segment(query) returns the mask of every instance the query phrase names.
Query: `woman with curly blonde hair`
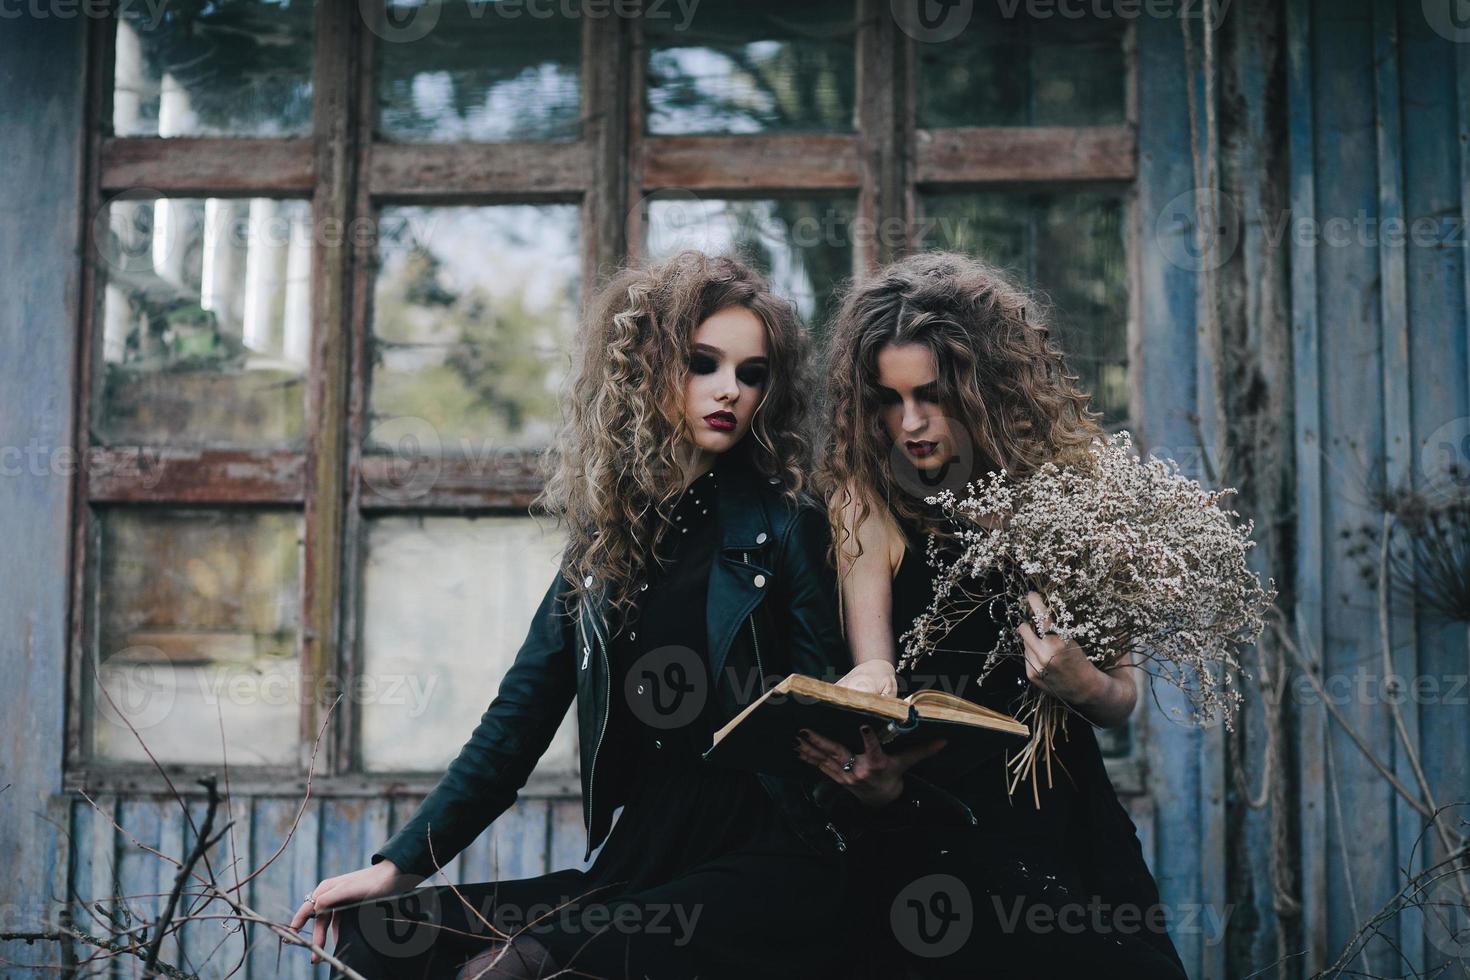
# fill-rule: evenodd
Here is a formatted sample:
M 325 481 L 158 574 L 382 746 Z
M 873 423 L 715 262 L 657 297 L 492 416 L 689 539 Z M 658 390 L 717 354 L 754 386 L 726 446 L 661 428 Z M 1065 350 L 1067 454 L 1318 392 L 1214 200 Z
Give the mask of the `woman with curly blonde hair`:
M 861 846 L 855 849 L 874 928 L 893 937 L 890 955 L 925 976 L 1036 977 L 1086 969 L 1091 976 L 1183 977 L 1135 829 L 1109 781 L 1092 727 L 1124 725 L 1137 699 L 1131 669 L 1099 670 L 1076 643 L 1021 625 L 1025 666 L 1008 657 L 982 678 L 983 653 L 993 648 L 1003 626 L 981 610 L 960 621 L 933 652 L 900 677 L 895 672 L 897 639 L 933 597 L 924 544 L 932 532 L 943 555 L 958 543 L 927 496 L 999 469 L 1025 476 L 1046 461 L 1084 464 L 1100 426 L 1050 330 L 1042 303 L 993 266 L 961 254 L 931 251 L 892 264 L 849 288 L 833 327 L 828 362 L 826 442 L 816 481 L 828 500 L 846 629 L 855 666 L 841 684 L 890 694 L 936 686 L 996 710 L 1013 714 L 1028 683 L 1056 695 L 1075 709 L 1055 739 L 1055 780 L 1012 796 L 1003 757 L 967 767 L 947 756 L 927 780 L 908 770 L 944 742 L 889 756 L 869 731 L 860 755 L 815 734 L 797 752 L 830 780 L 824 795 Z M 964 907 L 969 915 L 960 929 L 941 930 L 946 914 Z M 926 894 L 909 894 L 929 873 L 938 876 Z M 1026 598 L 1044 622 L 1042 597 L 1033 591 Z M 986 591 L 1000 592 L 1005 582 L 996 577 Z
M 373 865 L 317 884 L 292 923 L 339 930 L 335 956 L 366 977 L 517 977 L 568 971 L 591 977 L 805 977 L 820 974 L 839 920 L 845 843 L 810 794 L 819 781 L 768 777 L 703 764 L 712 733 L 789 671 L 837 677 L 846 666 L 824 508 L 805 492 L 806 340 L 790 303 L 773 295 L 763 278 L 736 259 L 684 252 L 659 265 L 622 271 L 590 302 L 543 504 L 567 526 L 568 546 L 522 646 L 471 738 L 416 814 L 373 855 Z M 583 813 L 590 866 L 527 879 L 407 890 L 451 859 L 512 803 L 575 700 L 579 728 Z

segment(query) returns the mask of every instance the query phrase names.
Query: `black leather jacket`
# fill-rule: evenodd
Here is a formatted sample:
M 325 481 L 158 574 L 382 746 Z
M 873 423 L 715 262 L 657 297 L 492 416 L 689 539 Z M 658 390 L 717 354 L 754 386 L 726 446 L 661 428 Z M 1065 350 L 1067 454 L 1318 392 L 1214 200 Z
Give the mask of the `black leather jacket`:
M 569 615 L 560 573 L 547 590 L 527 636 L 473 734 L 412 818 L 373 857 L 373 863 L 387 857 L 404 871 L 426 876 L 453 858 L 513 803 L 576 697 L 583 809 L 588 855 L 607 837 L 617 788 L 605 785 L 611 767 L 601 756 L 612 691 L 602 595 Z M 826 558 L 831 534 L 824 510 L 813 500 L 797 505 L 783 497 L 777 479 L 761 476 L 743 460 L 721 458 L 717 514 L 722 544 L 710 570 L 706 617 L 711 671 L 720 710 L 727 720 L 791 671 L 835 681 L 852 663 L 838 621 L 835 575 Z M 812 778 L 799 780 L 761 775 L 759 779 L 805 841 L 818 852 L 835 853 L 846 850 L 846 840 L 814 791 L 828 780 L 814 769 Z

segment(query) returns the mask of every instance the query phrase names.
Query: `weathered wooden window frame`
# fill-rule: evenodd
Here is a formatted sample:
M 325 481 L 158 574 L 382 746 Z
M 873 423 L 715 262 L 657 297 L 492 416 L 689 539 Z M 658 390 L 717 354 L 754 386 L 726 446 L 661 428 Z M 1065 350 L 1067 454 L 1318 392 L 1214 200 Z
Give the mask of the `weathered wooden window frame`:
M 1126 34 L 1127 121 L 1114 126 L 921 129 L 914 125 L 917 42 L 898 29 L 883 0 L 857 0 L 857 114 L 851 134 L 648 136 L 642 130 L 643 38 L 637 19 L 582 18 L 582 135 L 575 141 L 392 145 L 373 141 L 375 35 L 363 25 L 352 0 L 316 0 L 312 135 L 307 138 L 175 138 L 103 136 L 109 115 L 115 18 L 89 20 L 86 215 L 95 216 L 112 195 L 142 186 L 170 196 L 310 198 L 314 229 L 331 220 L 344 230 L 388 204 L 580 203 L 583 294 L 607 270 L 642 251 L 642 197 L 665 188 L 730 197 L 851 194 L 857 218 L 880 230 L 901 218 L 906 236 L 856 238 L 855 271 L 870 269 L 910 248 L 922 189 L 1117 189 L 1127 208 L 1130 363 L 1137 363 L 1138 241 L 1134 30 Z M 363 453 L 367 353 L 377 245 L 349 235 L 350 247 L 312 249 L 313 318 L 304 451 L 161 451 L 161 470 L 142 468 L 137 447 L 92 447 L 88 435 L 99 271 L 92 250 L 84 248 L 77 401 L 81 458 L 75 491 L 66 784 L 91 791 L 161 791 L 167 784 L 150 765 L 90 762 L 86 751 L 83 689 L 95 627 L 88 605 L 88 566 L 96 505 L 283 507 L 305 512 L 300 670 L 309 697 L 302 706 L 298 766 L 238 766 L 230 777 L 235 792 L 300 792 L 306 786 L 306 764 L 327 706 L 319 685 L 340 663 L 348 685 L 361 667 L 357 575 L 364 514 L 406 510 L 418 513 L 524 513 L 539 487 L 533 466 L 510 469 L 446 457 L 431 491 L 406 507 L 373 491 L 386 459 Z M 343 698 L 316 759 L 312 792 L 331 796 L 426 792 L 437 774 L 363 775 L 356 761 L 353 703 Z M 1143 792 L 1138 738 L 1130 758 L 1108 761 L 1121 792 Z M 525 789 L 528 795 L 576 794 L 574 774 Z M 215 767 L 167 765 L 176 785 L 187 791 L 190 775 Z M 1131 416 L 1139 417 L 1136 383 Z

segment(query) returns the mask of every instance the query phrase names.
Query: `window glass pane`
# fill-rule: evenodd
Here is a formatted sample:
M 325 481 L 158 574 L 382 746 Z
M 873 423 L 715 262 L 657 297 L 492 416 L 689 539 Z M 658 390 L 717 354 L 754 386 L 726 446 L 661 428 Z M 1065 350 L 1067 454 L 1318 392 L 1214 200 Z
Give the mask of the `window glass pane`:
M 661 8 L 662 16 L 650 11 L 642 16 L 648 50 L 646 66 L 646 130 L 655 135 L 718 133 L 849 131 L 853 129 L 855 75 L 855 4 L 850 0 L 807 0 L 801 3 L 776 3 L 769 0 L 705 0 L 686 16 L 675 3 Z
M 713 254 L 737 254 L 769 277 L 776 292 L 795 302 L 800 314 L 819 339 L 831 311 L 833 292 L 839 282 L 853 274 L 852 222 L 855 211 L 853 202 L 842 198 L 753 200 L 704 199 L 677 192 L 667 196 L 653 195 L 647 203 L 646 252 L 652 260 L 667 258 L 682 249 L 695 248 Z
M 466 3 L 427 2 L 390 3 L 387 23 L 397 26 L 378 40 L 377 86 L 380 136 L 401 142 L 494 141 L 521 139 L 574 139 L 580 136 L 580 17 L 575 17 L 567 4 L 504 2 L 488 0 Z
M 1070 367 L 1093 396 L 1093 408 L 1104 412 L 1109 427 L 1128 423 L 1127 293 L 1122 200 L 1103 193 L 1033 193 L 978 192 L 930 194 L 922 198 L 924 215 L 919 230 L 919 247 L 962 250 L 1014 271 L 1027 284 L 1040 290 L 1054 305 L 1054 330 Z
M 314 39 L 314 6 L 306 0 L 215 0 L 209 3 L 121 4 L 116 38 L 112 127 L 117 136 L 284 136 L 308 134 L 312 123 L 312 59 Z
M 362 574 L 362 686 L 358 687 L 362 761 L 367 772 L 442 771 L 472 732 L 524 640 L 546 588 L 557 573 L 565 538 L 552 522 L 524 517 L 441 517 L 395 516 L 372 519 L 367 525 L 367 551 Z M 577 772 L 576 715 L 570 710 L 536 771 L 563 775 Z
M 147 762 L 147 758 L 123 719 L 131 721 L 156 757 L 163 762 L 217 764 L 224 759 L 219 731 L 223 718 L 223 749 L 231 765 L 296 763 L 301 693 L 298 653 L 302 522 L 300 514 L 263 511 L 144 510 L 106 509 L 98 512 L 99 557 L 95 578 L 95 606 L 98 618 L 96 659 L 103 692 L 92 690 L 91 671 L 82 679 L 92 695 L 93 755 L 107 761 Z
M 312 324 L 310 203 L 267 199 L 188 199 L 154 198 L 109 202 L 97 227 L 103 284 L 100 393 L 93 437 L 106 444 L 212 445 L 249 448 L 299 446 L 303 443 L 304 387 Z
M 434 438 L 418 442 L 424 453 L 473 456 L 500 451 L 543 447 L 550 442 L 559 419 L 558 386 L 569 369 L 569 348 L 576 322 L 580 268 L 579 206 L 554 204 L 480 207 L 392 207 L 383 209 L 379 224 L 380 259 L 373 310 L 369 448 L 400 449 L 393 435 L 402 419 L 423 419 Z
M 1126 22 L 1122 17 L 1087 14 L 1079 9 L 1072 15 L 1028 16 L 1024 3 L 1006 13 L 1005 4 L 976 3 L 969 23 L 952 39 L 918 44 L 918 126 L 926 128 L 969 126 L 1015 126 L 1032 125 L 1077 126 L 1115 124 L 1125 119 L 1126 65 L 1123 45 Z

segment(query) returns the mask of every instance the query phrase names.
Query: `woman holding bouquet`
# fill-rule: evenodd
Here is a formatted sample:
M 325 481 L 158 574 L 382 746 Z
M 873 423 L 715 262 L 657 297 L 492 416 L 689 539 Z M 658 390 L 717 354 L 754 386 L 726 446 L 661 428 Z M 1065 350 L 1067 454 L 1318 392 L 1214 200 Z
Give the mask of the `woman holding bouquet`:
M 480 977 L 503 980 L 569 973 L 587 978 L 811 977 L 830 963 L 829 938 L 839 928 L 844 842 L 809 792 L 818 780 L 779 779 L 702 764 L 713 731 L 762 693 L 767 680 L 792 671 L 834 677 L 847 668 L 827 554 L 831 535 L 820 504 L 803 496 L 804 337 L 791 304 L 774 296 L 761 276 L 736 260 L 687 251 L 658 266 L 622 272 L 591 302 L 545 503 L 568 524 L 569 544 L 519 652 L 471 737 L 417 812 L 374 854 L 371 866 L 322 881 L 307 895 L 291 926 L 312 922 L 315 942 L 338 932 L 334 955 L 368 978 Z M 512 803 L 573 703 L 577 711 L 588 853 L 603 844 L 591 866 L 520 880 L 409 889 L 452 859 Z
M 825 794 L 837 820 L 857 838 L 855 877 L 869 882 L 860 914 L 871 918 L 871 934 L 892 937 L 876 975 L 894 975 L 897 960 L 927 976 L 1037 977 L 1084 969 L 1089 976 L 1184 977 L 1135 829 L 1108 779 L 1093 728 L 1125 724 L 1137 698 L 1132 668 L 1099 670 L 1077 643 L 1046 631 L 1047 610 L 1035 591 L 1025 597 L 1042 631 L 1020 621 L 1021 657 L 1000 658 L 989 671 L 981 670 L 1009 621 L 1001 598 L 960 619 L 931 652 L 900 675 L 895 670 L 898 639 L 934 598 L 924 545 L 933 530 L 942 556 L 955 553 L 954 534 L 925 497 L 1001 469 L 1013 475 L 1084 456 L 1099 429 L 1033 298 L 981 261 L 957 254 L 927 252 L 893 264 L 849 289 L 833 328 L 828 365 L 828 434 L 817 482 L 828 496 L 847 636 L 856 666 L 841 683 L 889 695 L 934 686 L 1011 715 L 1018 713 L 1028 686 L 1051 694 L 1071 707 L 1055 737 L 1050 761 L 1018 780 L 1000 755 L 971 766 L 945 755 L 926 768 L 930 779 L 909 770 L 923 754 L 887 755 L 872 732 L 863 732 L 866 750 L 857 755 L 820 736 L 807 737 L 797 754 L 830 779 Z M 1006 581 L 997 570 L 980 588 L 988 595 L 1002 595 Z

